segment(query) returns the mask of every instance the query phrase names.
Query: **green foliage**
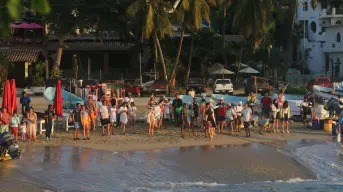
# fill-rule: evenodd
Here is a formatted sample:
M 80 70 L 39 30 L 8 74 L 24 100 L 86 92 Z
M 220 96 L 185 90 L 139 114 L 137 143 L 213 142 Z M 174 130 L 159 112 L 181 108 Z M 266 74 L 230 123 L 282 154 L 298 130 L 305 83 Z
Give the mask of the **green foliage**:
M 50 13 L 50 8 L 49 1 L 47 0 L 30 0 L 28 5 L 27 1 L 15 0 L 6 0 L 1 2 L 0 9 L 0 32 L 1 36 L 7 36 L 9 32 L 9 26 L 11 22 L 19 20 L 19 19 L 24 13 L 26 9 L 34 10 L 35 11 L 41 15 L 46 15 Z
M 46 70 L 47 64 L 43 62 L 38 62 L 33 64 L 34 66 L 34 73 L 32 77 L 32 86 L 44 86 L 44 80 L 43 75 L 45 68 Z
M 306 86 L 293 86 L 289 85 L 285 91 L 285 93 L 292 94 L 296 94 L 301 95 L 306 94 L 307 90 Z
M 61 69 L 59 69 L 55 64 L 52 69 L 50 71 L 50 77 L 55 78 L 61 77 L 63 72 Z
M 0 83 L 4 83 L 8 76 L 8 67 L 14 64 L 12 63 L 11 63 L 5 55 L 1 54 L 0 55 L 0 72 L 1 70 L 0 77 Z

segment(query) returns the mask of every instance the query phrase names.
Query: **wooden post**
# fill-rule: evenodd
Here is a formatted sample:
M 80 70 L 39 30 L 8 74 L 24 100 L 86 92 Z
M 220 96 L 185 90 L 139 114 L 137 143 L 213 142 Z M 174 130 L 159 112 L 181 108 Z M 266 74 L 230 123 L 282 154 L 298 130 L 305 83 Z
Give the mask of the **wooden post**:
M 312 119 L 316 119 L 316 103 L 315 96 L 312 98 L 314 98 L 313 102 L 314 100 L 313 105 L 313 107 L 314 111 L 313 109 Z
M 91 79 L 91 71 L 90 73 L 91 69 L 91 59 L 92 58 L 88 57 L 88 79 Z

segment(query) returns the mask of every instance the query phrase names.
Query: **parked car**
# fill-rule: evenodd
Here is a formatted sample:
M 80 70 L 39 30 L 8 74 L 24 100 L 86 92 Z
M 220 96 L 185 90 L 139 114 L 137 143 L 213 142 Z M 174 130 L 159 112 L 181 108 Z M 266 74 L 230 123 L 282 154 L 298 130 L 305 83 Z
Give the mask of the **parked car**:
M 192 89 L 196 92 L 194 93 L 201 93 L 203 89 L 203 83 L 202 79 L 198 78 L 190 78 L 186 85 L 186 93 Z
M 142 84 L 143 92 L 151 93 L 152 86 L 154 82 L 154 80 L 150 81 L 147 82 Z
M 250 92 L 259 93 L 269 93 L 272 88 L 268 79 L 263 78 L 253 77 L 249 77 L 251 78 L 246 79 L 245 86 L 245 94 L 249 94 Z M 256 86 L 255 83 L 255 78 L 256 78 Z
M 213 91 L 214 95 L 216 93 L 227 93 L 232 95 L 233 93 L 233 85 L 230 79 L 217 79 L 214 83 L 213 87 Z
M 329 88 L 333 88 L 333 84 L 330 78 L 328 77 L 322 76 L 324 77 L 318 77 L 314 79 L 311 80 L 307 85 L 307 90 L 312 91 L 313 87 L 313 85 L 316 85 Z
M 167 94 L 168 84 L 165 80 L 155 80 L 151 86 L 151 90 L 152 94 L 161 93 Z

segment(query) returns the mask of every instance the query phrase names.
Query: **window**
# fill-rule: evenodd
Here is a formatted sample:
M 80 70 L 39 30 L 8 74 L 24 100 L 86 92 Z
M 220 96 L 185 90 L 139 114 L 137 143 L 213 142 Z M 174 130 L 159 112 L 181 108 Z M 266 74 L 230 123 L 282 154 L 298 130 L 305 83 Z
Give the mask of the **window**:
M 339 32 L 338 32 L 336 37 L 336 41 L 339 42 L 341 42 L 341 36 Z
M 311 29 L 313 33 L 316 33 L 316 29 L 317 27 L 315 22 L 313 20 L 310 25 Z

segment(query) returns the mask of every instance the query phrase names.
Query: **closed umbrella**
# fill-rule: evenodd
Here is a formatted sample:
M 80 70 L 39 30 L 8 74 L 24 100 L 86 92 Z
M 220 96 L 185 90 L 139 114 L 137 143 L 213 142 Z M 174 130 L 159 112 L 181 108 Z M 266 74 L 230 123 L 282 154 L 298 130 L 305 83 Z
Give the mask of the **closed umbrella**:
M 260 72 L 250 67 L 246 67 L 248 68 L 245 68 L 239 71 L 241 73 L 255 74 L 260 73 Z
M 11 112 L 14 113 L 12 112 L 17 112 L 17 101 L 16 88 L 16 84 L 15 79 L 12 79 L 11 82 L 11 108 L 12 106 Z
M 56 86 L 56 88 L 54 100 L 54 105 L 55 113 L 57 116 L 61 116 L 63 115 L 63 111 L 62 104 L 63 106 L 62 99 L 62 93 L 61 82 L 62 81 L 58 80 Z
M 7 108 L 9 113 L 11 113 L 10 108 L 11 110 L 11 96 L 10 85 L 10 81 L 8 80 L 6 80 L 3 91 L 3 97 L 2 108 L 6 108 L 5 107 Z

